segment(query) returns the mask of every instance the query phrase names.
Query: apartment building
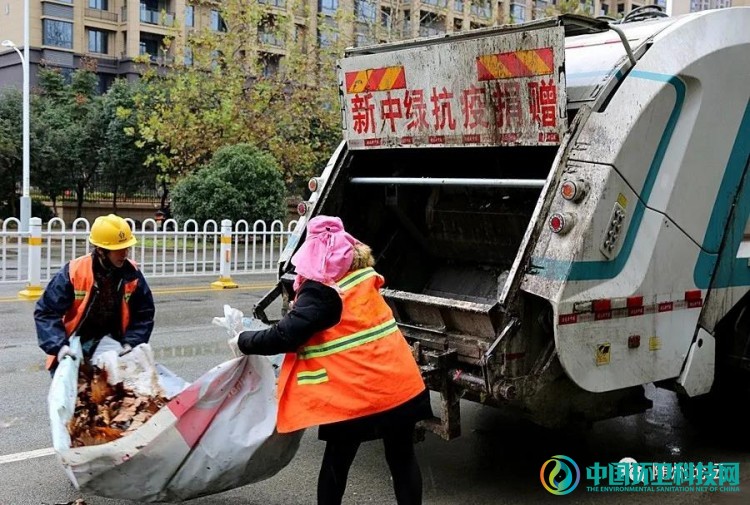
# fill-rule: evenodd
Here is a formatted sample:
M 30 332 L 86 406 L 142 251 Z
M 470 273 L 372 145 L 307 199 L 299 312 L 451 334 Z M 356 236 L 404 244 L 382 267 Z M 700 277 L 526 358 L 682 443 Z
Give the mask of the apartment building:
M 36 66 L 43 61 L 69 71 L 79 67 L 81 58 L 96 58 L 100 89 L 105 90 L 116 77 L 138 79 L 138 67 L 132 59 L 145 54 L 153 63 L 166 64 L 181 60 L 190 65 L 192 56 L 188 40 L 191 31 L 205 28 L 216 31 L 226 31 L 227 27 L 220 13 L 220 0 L 123 0 L 41 0 L 30 3 L 30 54 L 32 87 L 35 83 Z M 259 27 L 256 48 L 264 63 L 263 72 L 270 74 L 277 71 L 292 39 L 312 55 L 317 46 L 329 44 L 332 32 L 350 45 L 362 45 L 441 34 L 502 24 L 523 22 L 548 16 L 555 7 L 555 0 L 247 0 L 268 11 Z M 0 0 L 0 38 L 13 40 L 20 48 L 23 41 L 23 0 Z M 666 0 L 581 0 L 581 10 L 591 15 L 621 16 L 638 6 Z M 0 48 L 0 85 L 20 85 L 22 78 L 20 59 L 12 49 Z M 274 20 L 281 16 L 293 20 L 286 35 L 274 29 Z M 170 36 L 175 38 L 168 51 L 163 50 L 163 39 Z
M 670 15 L 676 16 L 679 15 L 706 10 L 742 6 L 750 6 L 750 0 L 671 0 L 670 11 Z

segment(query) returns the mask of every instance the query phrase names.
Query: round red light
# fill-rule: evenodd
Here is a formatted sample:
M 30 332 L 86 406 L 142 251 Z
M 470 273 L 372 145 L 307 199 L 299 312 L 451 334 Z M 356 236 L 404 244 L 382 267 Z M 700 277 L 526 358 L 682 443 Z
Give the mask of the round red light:
M 553 214 L 549 221 L 549 226 L 551 230 L 555 233 L 559 233 L 565 226 L 565 222 L 564 217 L 560 214 Z
M 563 198 L 570 201 L 575 199 L 578 193 L 578 189 L 575 183 L 571 181 L 565 181 L 561 187 L 561 194 Z
M 312 192 L 313 192 L 317 191 L 318 187 L 318 179 L 316 178 L 310 178 L 308 182 L 308 189 Z
M 306 214 L 307 210 L 307 206 L 306 202 L 299 202 L 297 206 L 297 211 L 300 216 L 304 216 Z

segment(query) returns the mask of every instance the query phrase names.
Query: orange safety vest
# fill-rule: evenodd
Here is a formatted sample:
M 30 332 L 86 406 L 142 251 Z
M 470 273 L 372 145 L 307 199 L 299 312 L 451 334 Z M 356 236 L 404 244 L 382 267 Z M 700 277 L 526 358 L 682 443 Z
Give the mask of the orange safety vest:
M 69 261 L 69 278 L 74 290 L 74 301 L 63 317 L 63 324 L 69 338 L 78 328 L 86 312 L 94 284 L 93 263 L 93 255 L 89 254 Z M 121 330 L 124 335 L 129 323 L 130 317 L 128 301 L 137 288 L 139 280 L 135 279 L 124 284 L 121 305 Z M 48 356 L 45 368 L 50 369 L 56 361 L 56 356 Z M 136 264 L 131 261 L 134 267 Z
M 399 329 L 391 310 L 378 291 L 385 280 L 370 267 L 352 272 L 337 283 L 342 299 L 343 308 L 340 323 L 313 335 L 309 341 L 295 352 L 286 354 L 279 377 L 279 401 L 277 429 L 280 433 L 292 432 L 307 427 L 353 419 L 386 411 L 402 404 L 420 394 L 425 388 L 418 366 L 412 356 L 411 349 Z

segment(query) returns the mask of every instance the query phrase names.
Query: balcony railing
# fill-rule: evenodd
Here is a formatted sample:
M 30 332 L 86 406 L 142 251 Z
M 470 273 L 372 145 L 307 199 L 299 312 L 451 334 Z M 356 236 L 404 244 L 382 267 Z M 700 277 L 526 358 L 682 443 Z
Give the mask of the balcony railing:
M 438 35 L 442 35 L 446 33 L 445 28 L 434 27 L 424 26 L 420 26 L 419 31 L 419 35 L 422 37 L 434 36 Z
M 118 15 L 117 13 L 104 10 L 87 8 L 85 10 L 85 17 L 93 19 L 105 20 L 106 21 L 118 22 Z
M 440 8 L 446 8 L 447 6 L 447 0 L 421 0 L 422 5 L 429 5 L 434 6 Z
M 161 65 L 169 65 L 174 63 L 174 56 L 170 55 L 162 54 L 152 54 L 146 51 L 140 50 L 140 56 L 148 56 L 148 58 L 151 63 L 155 63 Z
M 476 16 L 489 19 L 492 15 L 492 9 L 490 5 L 481 5 L 471 4 L 471 13 Z
M 285 45 L 284 38 L 272 32 L 267 32 L 260 31 L 258 34 L 258 39 L 261 44 L 263 44 L 278 47 L 284 47 Z
M 140 11 L 140 21 L 144 23 L 165 26 L 172 26 L 174 23 L 174 13 L 165 12 L 163 15 L 161 10 L 159 11 L 148 9 L 142 5 Z
M 258 0 L 258 3 L 263 4 L 270 6 L 275 7 L 282 9 L 286 9 L 286 0 Z

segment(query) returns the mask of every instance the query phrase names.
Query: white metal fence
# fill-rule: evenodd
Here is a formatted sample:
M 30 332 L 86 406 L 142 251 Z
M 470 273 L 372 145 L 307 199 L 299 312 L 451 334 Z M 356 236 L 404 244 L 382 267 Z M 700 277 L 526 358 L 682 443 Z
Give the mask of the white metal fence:
M 146 219 L 138 229 L 133 219 L 127 219 L 138 241 L 131 249 L 130 256 L 147 276 L 219 275 L 221 259 L 221 224 L 210 219 L 201 226 L 195 220 L 188 220 L 180 227 L 176 221 L 171 219 L 159 224 L 153 219 Z M 261 220 L 251 224 L 244 220 L 232 223 L 231 244 L 231 273 L 276 273 L 279 258 L 297 222 L 293 221 L 286 226 L 280 221 L 275 221 L 268 225 Z M 87 253 L 91 249 L 88 239 L 91 224 L 84 218 L 75 219 L 69 226 L 61 218 L 55 218 L 42 226 L 41 263 L 41 281 L 47 281 L 69 260 Z M 29 270 L 25 243 L 31 234 L 19 232 L 19 219 L 9 218 L 4 221 L 0 230 L 0 282 L 21 282 L 29 280 Z

